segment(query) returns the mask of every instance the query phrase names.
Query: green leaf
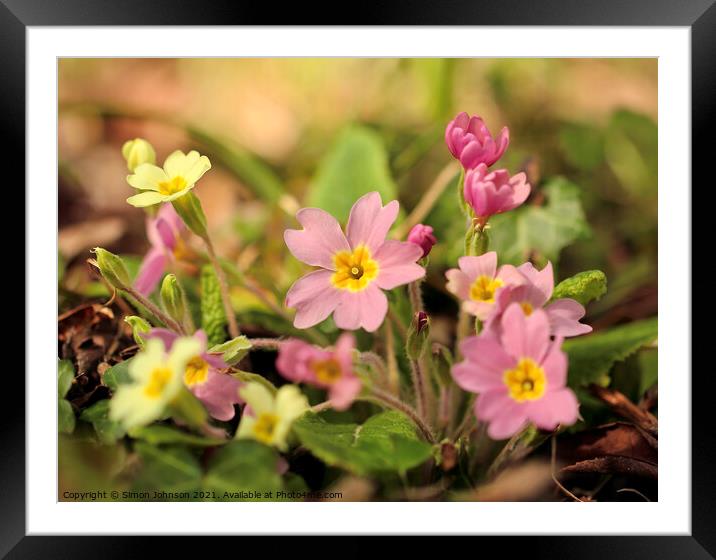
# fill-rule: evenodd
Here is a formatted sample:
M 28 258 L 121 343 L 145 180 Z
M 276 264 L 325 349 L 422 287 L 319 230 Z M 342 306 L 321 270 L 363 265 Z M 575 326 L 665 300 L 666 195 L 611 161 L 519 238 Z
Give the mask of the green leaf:
M 607 292 L 607 280 L 606 276 L 602 271 L 596 270 L 589 270 L 577 274 L 559 283 L 555 288 L 552 297 L 553 299 L 566 298 L 571 298 L 577 301 L 582 305 L 586 305 L 593 300 L 597 300 Z
M 604 161 L 604 134 L 600 129 L 586 124 L 568 123 L 561 130 L 559 136 L 560 147 L 570 163 L 579 169 L 586 170 L 591 170 L 595 168 Z
M 129 365 L 131 361 L 131 357 L 130 359 L 118 363 L 106 370 L 102 376 L 102 383 L 113 391 L 116 391 L 120 384 L 124 384 L 131 383 L 132 379 L 129 373 Z
M 129 431 L 129 435 L 134 438 L 143 440 L 152 445 L 171 444 L 186 444 L 191 446 L 206 447 L 216 446 L 225 444 L 229 440 L 203 437 L 185 432 L 178 429 L 163 425 L 152 425 L 148 426 L 135 428 Z
M 241 501 L 245 500 L 239 495 L 231 495 L 243 492 L 275 492 L 283 488 L 283 482 L 277 467 L 278 456 L 273 449 L 257 442 L 246 440 L 235 440 L 223 447 L 212 457 L 204 481 L 205 488 L 215 492 L 217 499 Z M 264 495 L 254 498 L 247 498 L 251 501 L 264 498 Z
M 96 434 L 100 442 L 107 445 L 111 445 L 118 439 L 124 436 L 125 431 L 121 424 L 109 419 L 109 415 L 110 399 L 105 399 L 97 402 L 82 411 L 79 419 L 93 425 Z
M 526 261 L 533 251 L 537 251 L 543 258 L 556 263 L 562 249 L 578 239 L 586 237 L 590 232 L 580 201 L 579 187 L 563 178 L 557 177 L 546 184 L 543 189 L 547 202 L 541 206 L 530 205 L 521 207 L 506 213 L 493 216 L 490 221 L 491 250 L 497 251 L 502 263 L 520 264 Z
M 190 491 L 200 488 L 202 471 L 199 462 L 191 452 L 182 447 L 168 447 L 160 448 L 141 441 L 136 441 L 134 447 L 141 458 L 143 463 L 143 467 L 134 483 L 135 488 L 150 490 L 175 491 Z
M 72 433 L 74 430 L 76 422 L 74 411 L 70 402 L 64 399 L 58 399 L 58 431 L 64 433 Z
M 643 347 L 655 341 L 658 335 L 658 318 L 653 318 L 645 320 L 638 321 L 604 331 L 568 340 L 563 345 L 563 350 L 567 353 L 569 361 L 569 376 L 568 383 L 570 387 L 574 388 L 596 382 L 606 374 L 616 362 L 623 360 Z
M 323 209 L 344 223 L 348 217 L 351 206 L 361 196 L 372 191 L 379 191 L 384 204 L 397 198 L 397 190 L 389 170 L 387 153 L 381 136 L 369 128 L 357 125 L 352 125 L 342 131 L 333 145 L 322 159 L 311 182 L 307 205 Z
M 317 457 L 329 465 L 342 467 L 359 475 L 364 475 L 385 472 L 403 472 L 422 463 L 430 457 L 432 449 L 431 445 L 418 439 L 414 426 L 406 416 L 396 411 L 386 411 L 372 417 L 362 425 L 354 424 L 337 424 L 329 423 L 319 414 L 307 413 L 294 424 L 293 429 L 303 445 Z
M 239 362 L 248 352 L 251 348 L 251 344 L 246 336 L 242 335 L 222 344 L 215 345 L 209 349 L 210 353 L 222 353 L 222 358 L 228 365 L 233 365 Z
M 58 360 L 58 398 L 63 399 L 70 389 L 75 376 L 74 366 L 70 360 Z
M 207 336 L 209 345 L 215 345 L 223 342 L 226 338 L 226 317 L 218 279 L 212 266 L 208 264 L 202 267 L 201 274 L 201 320 L 202 328 Z

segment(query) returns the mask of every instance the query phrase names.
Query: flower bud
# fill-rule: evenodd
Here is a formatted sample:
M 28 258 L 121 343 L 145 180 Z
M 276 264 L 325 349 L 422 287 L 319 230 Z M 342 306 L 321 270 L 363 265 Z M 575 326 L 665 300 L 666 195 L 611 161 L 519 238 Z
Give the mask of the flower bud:
M 96 264 L 105 280 L 115 288 L 125 290 L 128 288 L 131 282 L 129 274 L 125 266 L 120 257 L 100 247 L 96 247 L 93 251 L 96 256 Z
M 167 314 L 182 325 L 185 315 L 184 294 L 182 288 L 174 274 L 167 274 L 163 280 L 160 291 L 160 295 L 163 307 Z
M 155 164 L 156 160 L 155 150 L 149 142 L 141 138 L 135 138 L 124 143 L 122 150 L 122 154 L 126 161 L 129 172 L 134 172 L 138 166 L 146 163 L 151 164 Z
M 141 334 L 149 332 L 151 329 L 151 325 L 144 319 L 138 316 L 126 316 L 124 320 L 132 329 L 132 337 L 140 348 L 144 348 L 145 341 Z
M 172 201 L 172 205 L 187 227 L 194 233 L 205 240 L 208 235 L 206 218 L 199 200 L 193 192 L 187 192 L 187 193 Z
M 420 224 L 416 224 L 410 231 L 407 237 L 407 241 L 420 246 L 423 251 L 423 258 L 429 254 L 433 246 L 438 242 L 433 232 L 433 227 Z
M 503 155 L 509 144 L 509 131 L 507 127 L 503 128 L 497 137 L 493 137 L 481 118 L 477 116 L 470 117 L 467 113 L 461 112 L 446 126 L 445 137 L 446 144 L 451 153 L 462 165 L 465 170 L 473 169 L 480 164 L 491 166 Z
M 526 179 L 526 175 L 522 172 L 512 176 L 503 168 L 489 173 L 486 164 L 480 164 L 474 169 L 467 171 L 465 175 L 463 191 L 465 201 L 471 208 L 475 217 L 487 220 L 490 216 L 508 211 L 520 206 L 529 196 L 531 188 Z
M 426 312 L 420 311 L 415 313 L 407 335 L 406 350 L 409 357 L 416 360 L 420 358 L 428 341 L 429 335 L 429 318 Z

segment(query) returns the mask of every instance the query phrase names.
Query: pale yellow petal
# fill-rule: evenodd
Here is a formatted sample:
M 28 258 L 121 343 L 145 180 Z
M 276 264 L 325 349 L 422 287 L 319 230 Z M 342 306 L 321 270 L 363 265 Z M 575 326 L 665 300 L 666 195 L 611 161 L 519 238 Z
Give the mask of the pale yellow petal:
M 290 424 L 304 413 L 309 407 L 308 400 L 300 391 L 296 385 L 285 385 L 278 390 L 276 397 L 275 411 L 281 420 Z
M 127 201 L 130 205 L 137 207 L 147 207 L 164 201 L 169 198 L 166 196 L 154 191 L 145 191 L 128 198 Z
M 170 179 L 179 176 L 184 176 L 186 172 L 191 166 L 191 162 L 194 158 L 189 155 L 184 154 L 181 150 L 176 150 L 167 157 L 164 163 L 164 171 Z
M 109 415 L 110 419 L 121 423 L 125 429 L 146 425 L 158 419 L 161 415 L 165 407 L 165 403 L 156 399 L 148 399 L 144 394 L 144 387 L 133 385 L 131 386 L 120 386 L 110 401 L 110 408 Z
M 132 175 L 127 176 L 127 181 L 130 186 L 138 189 L 155 191 L 159 190 L 159 182 L 166 182 L 168 179 L 167 175 L 164 170 L 155 165 L 146 163 L 137 166 Z
M 255 416 L 259 416 L 263 413 L 270 413 L 274 411 L 274 401 L 273 397 L 267 388 L 260 384 L 255 382 L 250 382 L 245 385 L 239 390 L 239 394 L 251 408 Z
M 128 370 L 131 377 L 135 380 L 141 382 L 149 378 L 153 370 L 163 364 L 165 359 L 164 344 L 159 339 L 151 339 L 146 342 L 144 349 L 135 356 L 129 363 Z
M 238 439 L 255 439 L 254 428 L 253 430 L 256 420 L 253 416 L 243 415 L 241 418 L 239 426 L 235 437 Z
M 207 156 L 202 156 L 197 158 L 185 172 L 184 177 L 188 185 L 193 185 L 211 168 L 211 164 Z M 198 156 L 198 152 L 191 152 L 193 153 Z

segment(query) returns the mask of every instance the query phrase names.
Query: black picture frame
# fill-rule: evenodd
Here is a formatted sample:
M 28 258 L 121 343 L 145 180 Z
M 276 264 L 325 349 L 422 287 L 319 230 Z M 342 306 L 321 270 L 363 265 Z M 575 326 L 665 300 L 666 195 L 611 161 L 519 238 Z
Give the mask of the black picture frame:
M 716 86 L 716 7 L 713 0 L 579 0 L 512 0 L 490 1 L 451 0 L 438 3 L 427 0 L 399 0 L 353 4 L 354 10 L 346 10 L 347 5 L 320 6 L 301 3 L 277 7 L 268 3 L 250 3 L 237 0 L 113 0 L 0 0 L 0 31 L 2 82 L 0 89 L 0 112 L 6 144 L 4 156 L 15 163 L 25 161 L 25 42 L 27 26 L 98 25 L 276 25 L 280 24 L 381 25 L 488 25 L 685 26 L 692 28 L 692 182 L 702 178 L 703 187 L 712 188 L 706 174 L 712 144 Z M 716 384 L 711 367 L 692 375 L 692 531 L 690 536 L 597 536 L 489 537 L 494 545 L 512 556 L 563 558 L 694 558 L 716 558 L 716 505 L 715 458 L 711 396 L 716 394 Z M 164 557 L 180 551 L 187 557 L 196 546 L 199 554 L 209 551 L 195 539 L 168 539 L 113 537 L 54 537 L 25 536 L 25 398 L 24 378 L 17 367 L 5 371 L 3 393 L 7 396 L 0 407 L 2 433 L 0 555 L 10 558 L 48 558 L 124 557 L 159 547 Z M 354 538 L 355 544 L 340 546 L 341 556 L 362 556 L 374 549 L 368 541 Z M 709 220 L 693 220 L 693 240 L 710 239 Z M 15 165 L 13 185 L 25 184 L 24 165 Z M 410 540 L 418 545 L 423 556 L 430 553 L 423 542 Z M 687 375 L 690 364 L 684 364 L 684 372 L 664 372 L 668 375 Z M 515 524 L 516 531 L 530 530 L 525 521 Z M 698 293 L 701 280 L 694 275 L 693 292 Z M 707 336 L 694 330 L 697 343 Z M 77 519 L 77 531 L 82 531 L 82 519 Z M 584 527 L 585 535 L 596 528 Z M 447 552 L 438 544 L 441 556 Z

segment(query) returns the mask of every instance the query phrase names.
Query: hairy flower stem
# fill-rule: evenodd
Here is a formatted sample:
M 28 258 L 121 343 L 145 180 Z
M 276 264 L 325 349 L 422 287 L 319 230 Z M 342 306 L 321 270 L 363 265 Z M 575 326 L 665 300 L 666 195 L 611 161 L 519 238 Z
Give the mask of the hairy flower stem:
M 133 287 L 127 286 L 123 290 L 143 306 L 166 326 L 172 330 L 180 334 L 187 334 L 183 326 L 167 315 L 156 305 L 150 300 L 138 292 Z
M 215 252 L 212 242 L 208 234 L 202 238 L 208 251 L 209 259 L 216 273 L 226 316 L 228 324 L 228 328 L 231 339 L 240 336 L 240 333 L 231 301 L 230 299 L 229 288 L 225 272 L 222 267 Z
M 252 349 L 261 350 L 265 350 L 270 351 L 279 349 L 281 341 L 280 339 L 268 338 L 256 338 L 248 340 L 251 343 Z
M 421 418 L 426 419 L 427 405 L 426 385 L 424 373 L 419 360 L 410 358 L 411 378 L 415 393 L 417 411 Z
M 421 292 L 421 286 L 422 280 L 417 280 L 408 284 L 408 290 L 413 313 L 417 313 L 424 310 L 423 300 Z
M 310 408 L 310 411 L 314 413 L 318 413 L 331 408 L 332 406 L 331 402 L 329 401 L 325 401 L 323 402 L 315 405 Z
M 431 443 L 437 443 L 431 430 L 417 412 L 412 407 L 386 392 L 374 387 L 371 396 L 365 397 L 366 400 L 372 400 L 389 407 L 404 413 L 413 421 L 425 439 Z
M 362 352 L 360 356 L 363 362 L 375 371 L 381 383 L 385 385 L 386 388 L 390 388 L 390 379 L 388 370 L 384 361 L 378 354 L 369 351 L 367 352 Z
M 400 382 L 397 360 L 395 353 L 395 339 L 392 326 L 390 321 L 386 321 L 384 324 L 386 347 L 386 357 L 388 369 L 388 381 L 390 390 L 393 395 L 400 395 L 399 380 Z

